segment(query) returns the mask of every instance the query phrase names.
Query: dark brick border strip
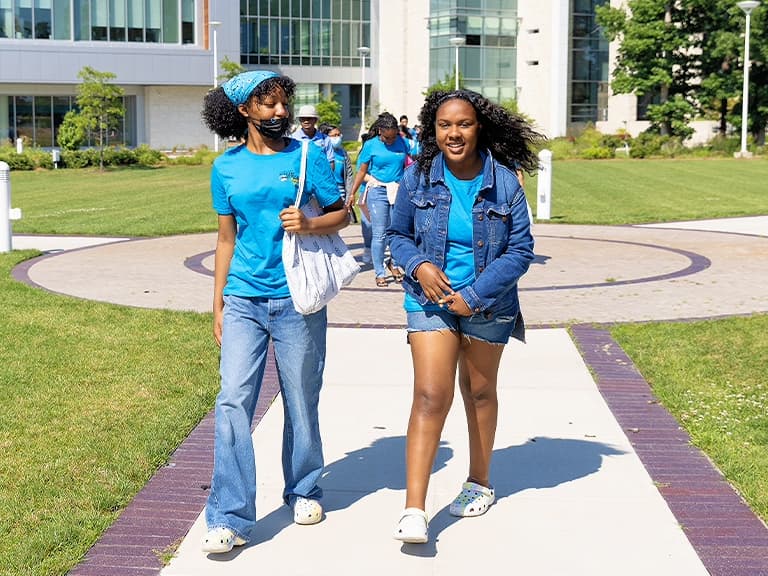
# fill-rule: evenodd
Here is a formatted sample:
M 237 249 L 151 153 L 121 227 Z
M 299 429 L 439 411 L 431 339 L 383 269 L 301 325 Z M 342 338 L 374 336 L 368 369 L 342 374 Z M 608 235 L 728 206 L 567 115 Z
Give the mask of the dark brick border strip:
M 186 535 L 205 506 L 213 465 L 214 414 L 212 410 L 173 453 L 168 464 L 159 469 L 118 518 L 102 535 L 79 564 L 69 572 L 69 576 L 155 576 L 164 568 L 159 557 L 162 552 L 174 548 Z M 262 385 L 252 424 L 255 429 L 280 391 L 273 351 L 270 347 Z
M 691 444 L 690 437 L 665 408 L 658 403 L 650 387 L 626 354 L 606 330 L 586 325 L 572 326 L 572 332 L 584 360 L 593 373 L 599 390 L 664 498 L 705 566 L 712 576 L 768 576 L 768 528 L 752 511 L 705 455 Z

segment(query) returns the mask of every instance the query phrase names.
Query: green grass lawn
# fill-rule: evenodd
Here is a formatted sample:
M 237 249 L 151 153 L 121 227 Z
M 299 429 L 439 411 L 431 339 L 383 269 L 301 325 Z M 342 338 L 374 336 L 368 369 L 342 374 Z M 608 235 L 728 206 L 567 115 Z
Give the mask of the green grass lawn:
M 0 254 L 0 451 L 0 541 L 0 575 L 64 575 L 83 555 L 212 406 L 218 387 L 218 349 L 213 340 L 210 315 L 136 309 L 79 300 L 48 293 L 11 280 L 11 267 L 36 253 L 29 251 Z
M 560 161 L 553 164 L 551 223 L 620 224 L 751 215 L 768 212 L 765 184 L 768 180 L 768 161 L 761 159 L 750 161 L 728 159 Z M 13 224 L 16 233 L 117 235 L 122 236 L 154 236 L 215 230 L 216 219 L 212 211 L 209 188 L 210 166 L 171 166 L 162 168 L 133 168 L 99 171 L 62 170 L 30 172 L 16 171 L 11 174 L 13 207 L 22 208 L 23 218 Z M 529 204 L 536 210 L 536 178 L 527 178 Z
M 73 299 L 30 288 L 11 279 L 12 267 L 37 253 L 19 251 L 0 256 L 0 458 L 0 575 L 50 576 L 66 574 L 213 404 L 218 387 L 217 348 L 211 336 L 210 315 L 128 308 Z M 768 521 L 768 346 L 768 315 L 703 322 L 623 325 L 612 330 L 664 403 L 764 519 Z M 618 224 L 768 213 L 768 161 L 717 160 L 573 161 L 555 162 L 552 222 Z M 16 233 L 152 236 L 215 230 L 208 186 L 210 167 L 176 166 L 167 168 L 88 171 L 11 172 L 12 206 L 22 208 L 23 219 L 13 224 Z M 531 204 L 535 211 L 535 178 L 528 182 Z
M 127 168 L 103 171 L 93 170 L 59 170 L 11 173 L 12 205 L 22 209 L 22 219 L 13 223 L 15 233 L 60 234 L 82 234 L 112 236 L 152 236 L 211 231 L 216 228 L 216 217 L 212 209 L 209 187 L 210 166 L 171 166 L 160 168 Z
M 731 159 L 629 160 L 561 161 L 553 163 L 552 176 L 551 222 L 575 224 L 624 224 L 768 214 L 768 160 L 758 159 L 748 161 Z M 531 178 L 527 183 L 529 201 L 535 215 L 536 209 L 536 180 Z
M 633 360 L 664 405 L 689 432 L 695 445 L 707 453 L 723 473 L 764 520 L 768 521 L 768 373 L 765 368 L 768 357 L 768 315 L 688 323 L 660 323 L 625 325 L 612 328 L 612 335 Z

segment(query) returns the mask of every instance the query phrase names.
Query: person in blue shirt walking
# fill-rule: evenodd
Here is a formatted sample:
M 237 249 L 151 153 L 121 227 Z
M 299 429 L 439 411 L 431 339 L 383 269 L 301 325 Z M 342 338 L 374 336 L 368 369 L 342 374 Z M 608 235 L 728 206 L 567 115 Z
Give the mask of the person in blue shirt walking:
M 372 127 L 376 135 L 365 142 L 358 157 L 358 169 L 347 204 L 351 205 L 362 183 L 366 180 L 367 202 L 372 228 L 371 248 L 376 285 L 380 287 L 387 287 L 385 268 L 389 267 L 390 272 L 396 281 L 402 281 L 403 271 L 396 263 L 396 258 L 390 259 L 389 266 L 385 263 L 386 251 L 386 231 L 391 219 L 391 207 L 394 202 L 399 181 L 403 174 L 408 153 L 408 147 L 399 134 L 397 119 L 391 114 L 386 112 L 380 115 Z
M 273 344 L 284 410 L 283 453 L 284 502 L 293 509 L 294 523 L 315 524 L 323 518 L 319 481 L 324 465 L 318 418 L 318 405 L 325 361 L 327 317 L 325 308 L 313 314 L 301 315 L 294 308 L 286 280 L 281 254 L 284 232 L 324 234 L 336 231 L 348 224 L 348 217 L 325 155 L 316 146 L 309 146 L 306 168 L 305 202 L 313 195 L 326 213 L 310 219 L 294 206 L 300 170 L 301 143 L 285 136 L 291 122 L 289 106 L 296 87 L 292 79 L 265 70 L 242 73 L 205 95 L 202 117 L 208 128 L 223 138 L 243 138 L 243 144 L 226 151 L 214 161 L 211 176 L 213 207 L 218 216 L 218 236 L 215 254 L 213 313 L 213 334 L 221 349 L 220 360 L 221 388 L 215 402 L 214 469 L 206 509 L 207 533 L 202 542 L 203 552 L 222 554 L 251 540 L 256 524 L 256 471 L 250 427 L 263 378 L 270 340 Z
M 414 367 L 414 389 L 406 442 L 406 503 L 393 537 L 409 544 L 428 542 L 428 520 L 425 507 L 429 479 L 445 419 L 452 403 L 457 372 L 467 420 L 470 452 L 468 476 L 449 508 L 450 514 L 461 517 L 483 515 L 496 498 L 489 475 L 498 412 L 497 375 L 502 352 L 509 337 L 524 338 L 524 325 L 518 298 L 517 284 L 534 257 L 527 200 L 515 172 L 518 167 L 532 173 L 539 167 L 534 147 L 544 139 L 520 118 L 474 92 L 462 90 L 449 92 L 439 91 L 428 96 L 420 114 L 422 150 L 415 163 L 406 170 L 401 182 L 387 235 L 393 257 L 406 269 L 404 285 L 408 336 Z

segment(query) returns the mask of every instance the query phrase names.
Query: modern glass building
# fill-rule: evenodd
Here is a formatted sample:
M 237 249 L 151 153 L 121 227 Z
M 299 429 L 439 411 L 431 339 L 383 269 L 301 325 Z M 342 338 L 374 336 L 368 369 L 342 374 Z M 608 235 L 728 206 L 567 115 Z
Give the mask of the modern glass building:
M 608 91 L 610 47 L 595 24 L 595 7 L 610 0 L 239 0 L 0 0 L 0 140 L 13 142 L 21 136 L 27 143 L 45 147 L 56 146 L 56 131 L 67 111 L 75 107 L 79 73 L 84 66 L 117 75 L 114 82 L 123 88 L 126 113 L 121 129 L 110 136 L 112 142 L 166 149 L 211 146 L 215 141 L 199 119 L 203 94 L 218 82 L 224 58 L 248 69 L 264 68 L 287 74 L 297 82 L 296 104 L 317 103 L 320 98 L 333 96 L 341 105 L 343 130 L 349 140 L 358 135 L 364 101 L 366 124 L 382 111 L 408 115 L 414 125 L 428 86 L 453 76 L 457 61 L 463 85 L 500 102 L 512 100 L 550 136 L 564 135 L 591 122 L 634 127 L 636 106 L 624 103 L 628 96 L 614 97 Z
M 517 0 L 430 0 L 429 29 L 430 45 L 430 84 L 442 81 L 449 77 L 454 77 L 456 48 L 450 41 L 456 37 L 464 42 L 458 48 L 459 75 L 464 87 L 480 92 L 497 101 L 516 99 L 517 63 Z
M 595 8 L 607 3 L 607 0 L 573 0 L 570 40 L 570 87 L 569 122 L 573 124 L 594 123 L 598 121 L 607 120 L 608 106 L 609 69 L 609 43 L 596 23 Z

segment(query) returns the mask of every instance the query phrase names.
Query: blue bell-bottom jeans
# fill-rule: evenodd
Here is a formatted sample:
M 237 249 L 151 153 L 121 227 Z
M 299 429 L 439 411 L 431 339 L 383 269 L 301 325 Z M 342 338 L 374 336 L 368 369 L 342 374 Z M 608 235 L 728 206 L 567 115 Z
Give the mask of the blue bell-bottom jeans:
M 317 499 L 323 494 L 317 484 L 324 466 L 318 416 L 318 405 L 325 361 L 327 317 L 325 308 L 313 314 L 304 316 L 295 311 L 291 298 L 272 299 L 225 296 L 220 366 L 221 386 L 215 405 L 214 467 L 211 488 L 206 507 L 207 528 L 228 527 L 247 542 L 256 523 L 256 466 L 250 426 L 264 375 L 269 339 L 273 342 L 284 409 L 284 423 L 282 443 L 282 462 L 285 486 L 282 497 L 289 506 L 297 496 Z
M 391 217 L 392 207 L 389 203 L 385 187 L 380 186 L 370 187 L 367 198 L 367 205 L 370 213 L 371 229 L 371 254 L 375 275 L 377 278 L 386 276 L 388 274 L 385 268 L 385 254 L 387 245 L 386 240 L 386 233 L 391 221 Z

